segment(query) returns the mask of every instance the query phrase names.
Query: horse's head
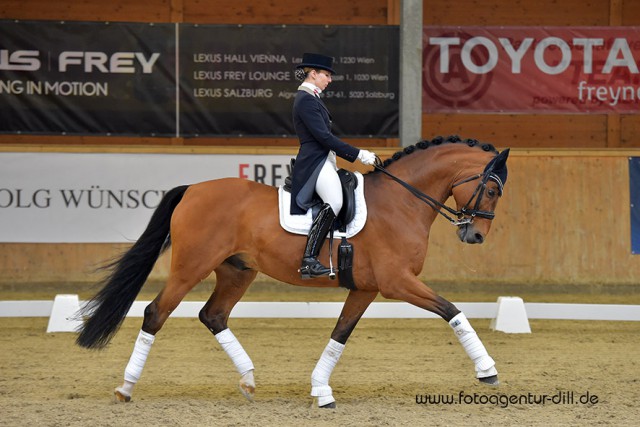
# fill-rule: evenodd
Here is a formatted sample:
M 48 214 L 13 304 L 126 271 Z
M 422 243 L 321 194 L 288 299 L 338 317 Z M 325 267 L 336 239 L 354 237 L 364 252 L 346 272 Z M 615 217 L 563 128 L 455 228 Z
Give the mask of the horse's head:
M 465 243 L 482 243 L 489 232 L 497 203 L 503 192 L 507 177 L 507 168 L 506 163 L 510 149 L 506 149 L 493 158 L 485 167 L 483 171 L 454 183 L 452 191 L 459 217 L 456 223 L 458 227 L 457 233 L 461 241 Z

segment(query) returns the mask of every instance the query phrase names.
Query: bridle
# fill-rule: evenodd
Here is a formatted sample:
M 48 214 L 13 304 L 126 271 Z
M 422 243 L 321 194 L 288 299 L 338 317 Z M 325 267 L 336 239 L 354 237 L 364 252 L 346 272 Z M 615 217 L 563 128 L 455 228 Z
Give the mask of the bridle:
M 459 226 L 472 223 L 476 217 L 493 220 L 495 216 L 495 212 L 480 210 L 479 208 L 485 193 L 486 185 L 489 180 L 493 180 L 498 184 L 501 195 L 503 190 L 503 185 L 501 180 L 497 175 L 492 172 L 493 168 L 488 168 L 483 172 L 464 179 L 453 184 L 451 188 L 479 179 L 481 180 L 469 200 L 460 210 L 456 210 L 431 197 L 390 173 L 382 165 L 382 161 L 376 156 L 376 162 L 373 167 L 388 176 L 401 185 L 411 193 L 449 221 L 453 226 Z M 474 199 L 475 199 L 474 207 L 470 207 Z M 446 210 L 450 215 L 441 210 Z

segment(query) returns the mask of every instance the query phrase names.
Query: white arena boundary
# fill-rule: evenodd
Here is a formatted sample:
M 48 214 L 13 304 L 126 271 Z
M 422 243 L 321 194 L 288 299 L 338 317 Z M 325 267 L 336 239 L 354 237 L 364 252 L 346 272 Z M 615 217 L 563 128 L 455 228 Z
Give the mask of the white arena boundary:
M 528 319 L 616 321 L 640 321 L 640 305 L 543 303 L 524 303 L 520 297 L 499 297 L 497 302 L 467 302 L 453 303 L 470 318 L 492 318 L 491 329 L 512 333 L 531 333 Z M 73 331 L 78 325 L 79 319 L 73 319 L 73 315 L 86 301 L 80 302 L 77 295 L 58 295 L 54 300 L 0 301 L 0 317 L 50 317 L 48 332 Z M 340 302 L 239 302 L 231 313 L 231 318 L 330 318 L 337 319 L 344 303 Z M 396 319 L 425 318 L 440 318 L 437 315 L 403 302 L 377 302 L 371 304 L 362 318 Z M 170 316 L 178 318 L 197 318 L 200 310 L 204 305 L 203 301 L 183 301 Z M 151 301 L 135 301 L 126 317 L 143 317 L 145 308 Z
M 604 304 L 538 303 L 525 303 L 524 304 L 528 319 L 640 321 L 640 305 Z M 231 318 L 337 318 L 343 306 L 343 302 L 238 302 L 231 314 Z M 373 302 L 362 318 L 440 318 L 437 315 L 403 302 Z M 15 301 L 0 301 L 0 317 L 50 317 L 55 301 L 47 300 L 17 300 Z M 491 303 L 473 302 L 453 303 L 469 318 L 495 318 L 498 310 L 498 302 Z M 170 317 L 197 318 L 199 310 L 204 306 L 204 302 L 183 301 Z M 126 317 L 143 317 L 144 309 L 151 301 L 135 301 Z M 80 305 L 86 303 L 81 300 Z

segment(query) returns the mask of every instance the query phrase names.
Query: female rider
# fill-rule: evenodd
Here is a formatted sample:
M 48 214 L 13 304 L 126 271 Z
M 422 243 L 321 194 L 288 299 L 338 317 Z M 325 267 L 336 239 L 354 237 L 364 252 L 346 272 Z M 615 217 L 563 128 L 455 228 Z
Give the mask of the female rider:
M 307 279 L 328 275 L 330 270 L 319 262 L 317 258 L 327 235 L 343 203 L 341 184 L 337 172 L 336 155 L 352 163 L 357 159 L 366 165 L 374 165 L 376 157 L 372 152 L 354 147 L 333 135 L 331 131 L 331 115 L 320 98 L 321 94 L 331 82 L 334 71 L 332 67 L 333 57 L 311 53 L 304 53 L 302 62 L 296 66 L 296 77 L 303 82 L 298 88 L 293 107 L 293 121 L 295 131 L 299 139 L 300 145 L 292 173 L 291 206 L 291 214 L 306 214 L 307 210 L 316 203 L 319 196 L 323 204 L 313 222 L 309 232 L 300 269 L 301 277 Z

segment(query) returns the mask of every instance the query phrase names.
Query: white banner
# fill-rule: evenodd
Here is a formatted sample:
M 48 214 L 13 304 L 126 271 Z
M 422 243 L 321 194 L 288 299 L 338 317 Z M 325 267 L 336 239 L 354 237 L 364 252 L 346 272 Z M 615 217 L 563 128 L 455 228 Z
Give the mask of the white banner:
M 240 177 L 275 186 L 282 185 L 289 172 L 290 155 L 125 154 L 85 153 L 0 153 L 0 242 L 67 243 L 100 243 L 133 242 L 140 236 L 165 192 L 176 186 L 226 177 Z

